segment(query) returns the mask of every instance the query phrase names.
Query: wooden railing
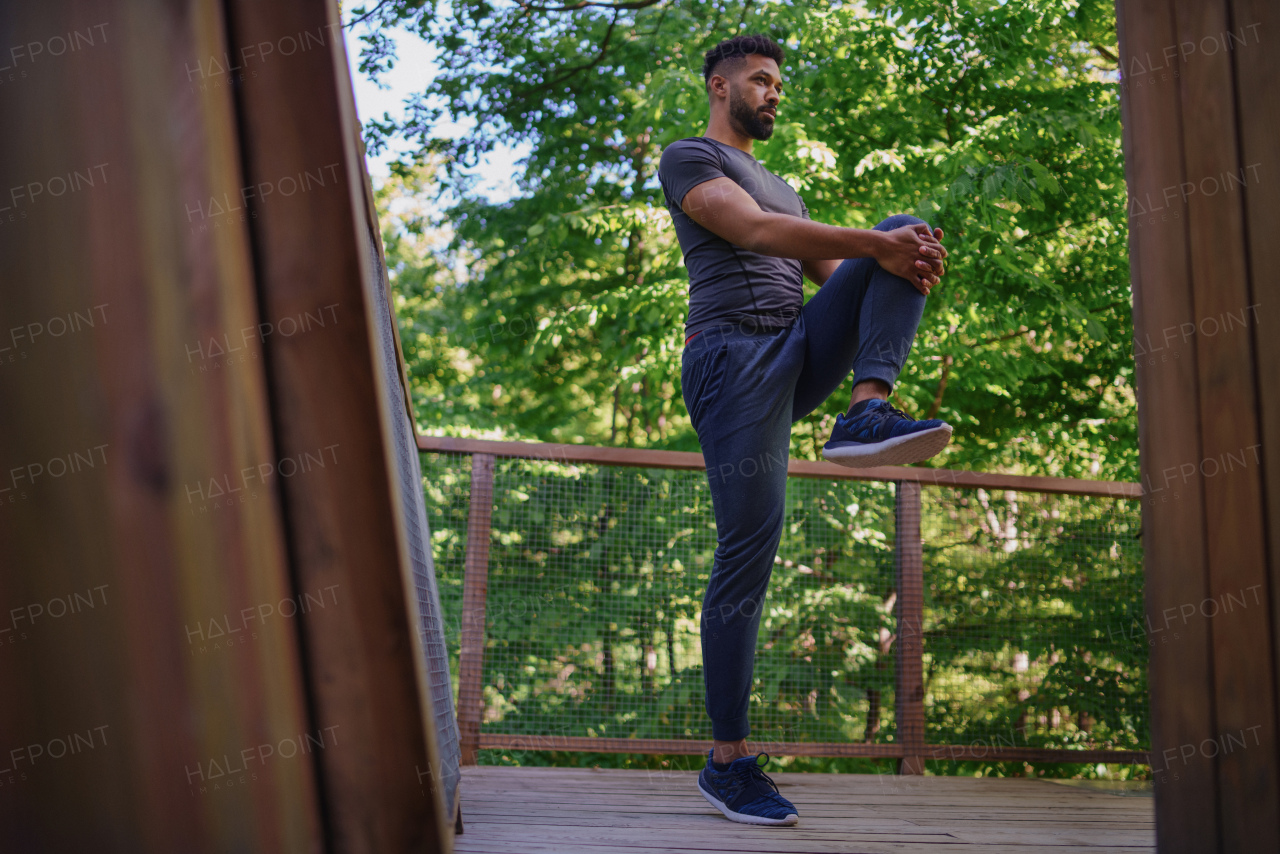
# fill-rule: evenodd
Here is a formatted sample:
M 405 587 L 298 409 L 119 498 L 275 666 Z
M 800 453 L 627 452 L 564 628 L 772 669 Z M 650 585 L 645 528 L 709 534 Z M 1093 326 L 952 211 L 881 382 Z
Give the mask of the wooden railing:
M 788 477 L 891 482 L 896 483 L 895 526 L 897 644 L 895 688 L 896 740 L 892 743 L 748 742 L 778 755 L 898 759 L 898 773 L 923 774 L 925 760 L 955 760 L 1148 764 L 1146 751 L 1036 748 L 1006 745 L 926 744 L 923 667 L 924 588 L 921 528 L 921 485 L 926 485 L 1123 498 L 1141 498 L 1141 484 L 911 467 L 846 468 L 827 462 L 788 460 Z M 475 764 L 479 749 L 585 751 L 672 754 L 704 754 L 711 743 L 695 740 L 482 734 L 485 622 L 495 457 L 681 470 L 706 470 L 700 453 L 418 436 L 419 450 L 472 456 L 460 650 L 458 716 L 463 764 Z

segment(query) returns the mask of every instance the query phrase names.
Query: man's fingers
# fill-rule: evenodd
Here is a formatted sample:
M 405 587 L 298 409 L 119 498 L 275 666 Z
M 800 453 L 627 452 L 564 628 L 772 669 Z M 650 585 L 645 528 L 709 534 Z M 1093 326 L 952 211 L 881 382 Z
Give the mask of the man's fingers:
M 933 243 L 937 242 L 935 235 L 930 230 L 927 225 L 920 224 L 913 227 L 916 234 L 919 238 L 927 242 Z
M 934 229 L 922 223 L 909 226 L 910 231 L 917 239 L 918 257 L 914 260 L 912 281 L 915 287 L 927 296 L 931 288 L 937 285 L 945 271 L 944 260 L 948 255 L 947 250 L 939 243 L 943 233 L 941 229 Z
M 921 251 L 928 249 L 932 256 L 933 257 L 945 258 L 948 254 L 946 248 L 939 243 L 921 245 Z
M 937 253 L 933 256 L 943 258 L 947 257 L 947 251 L 945 247 L 941 245 L 941 240 L 943 236 L 943 229 L 933 229 L 931 232 L 928 227 L 922 225 L 917 228 L 916 233 L 922 240 L 926 244 Z M 922 246 L 922 253 L 925 247 Z

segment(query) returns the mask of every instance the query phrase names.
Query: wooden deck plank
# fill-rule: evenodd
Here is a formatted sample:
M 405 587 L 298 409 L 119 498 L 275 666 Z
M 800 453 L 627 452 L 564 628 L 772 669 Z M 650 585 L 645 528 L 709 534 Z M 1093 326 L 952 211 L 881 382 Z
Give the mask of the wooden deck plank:
M 784 772 L 770 775 L 801 812 L 801 824 L 790 828 L 757 828 L 728 822 L 696 792 L 696 772 L 477 766 L 464 769 L 461 790 L 465 832 L 454 840 L 457 854 L 507 854 L 511 852 L 585 854 L 612 852 L 701 854 L 729 850 L 751 854 L 889 854 L 951 850 L 996 851 L 1006 854 L 1145 852 L 1154 851 L 1154 806 L 1151 797 L 1127 797 L 1037 780 L 802 773 Z
M 995 826 L 1023 831 L 1033 835 L 1037 830 L 1068 831 L 1081 828 L 1106 833 L 1149 829 L 1152 818 L 1135 816 L 1119 821 L 1086 821 L 1067 818 L 1039 821 L 1008 814 L 969 814 L 932 817 L 928 815 L 891 815 L 886 813 L 842 812 L 833 809 L 817 810 L 798 800 L 807 826 L 810 819 L 819 820 L 813 827 L 815 833 L 843 833 L 873 829 L 879 832 L 895 830 L 945 831 L 949 832 L 978 831 Z M 641 809 L 637 808 L 587 809 L 565 804 L 539 812 L 520 810 L 503 811 L 491 806 L 481 813 L 467 813 L 468 819 L 492 824 L 511 823 L 557 823 L 573 826 L 584 826 L 605 823 L 615 827 L 654 826 L 655 819 L 665 828 L 682 828 L 694 825 L 706 816 L 718 816 L 705 803 L 701 806 L 691 803 L 677 807 Z
M 989 790 L 1018 792 L 1028 795 L 1040 792 L 1053 796 L 1061 787 L 1052 781 L 1044 779 L 1014 778 L 929 776 L 927 781 L 916 777 L 891 774 L 835 774 L 770 770 L 770 776 L 781 784 L 811 787 L 831 786 L 841 791 L 852 788 L 862 791 L 879 790 L 897 793 L 915 791 L 934 793 L 949 790 L 968 793 Z M 597 787 L 615 785 L 629 789 L 634 784 L 628 775 L 641 774 L 655 780 L 663 778 L 682 780 L 695 772 L 690 770 L 644 770 L 495 766 L 476 766 L 468 771 L 467 779 L 493 781 L 485 784 L 496 788 L 546 785 L 545 781 L 553 778 L 558 782 L 583 781 Z M 1095 790 L 1080 788 L 1077 792 L 1094 795 Z
M 532 843 L 520 846 L 519 851 L 528 854 L 614 854 L 621 850 L 642 850 L 650 854 L 706 854 L 707 849 L 665 847 L 661 846 L 638 849 L 632 844 L 600 845 L 562 845 L 558 843 Z M 953 848 L 947 849 L 955 852 L 990 851 L 999 854 L 1050 854 L 1067 850 L 1061 847 L 1051 848 L 1035 845 L 983 846 L 979 848 L 958 841 Z M 924 850 L 914 844 L 892 843 L 861 843 L 854 848 L 844 849 L 852 854 L 911 854 Z M 1137 851 L 1150 850 L 1108 845 L 1104 847 L 1077 848 L 1076 850 L 1090 854 L 1133 854 Z M 466 850 L 474 854 L 510 854 L 514 849 L 507 843 L 499 843 Z M 770 849 L 738 849 L 747 854 L 769 854 Z
M 682 801 L 695 784 L 691 774 L 684 786 L 668 788 L 655 788 L 639 784 L 628 791 L 598 792 L 579 790 L 542 790 L 528 789 L 487 792 L 470 795 L 475 802 L 511 803 L 536 796 L 538 804 L 555 803 L 626 804 L 634 802 L 634 794 L 638 787 L 645 791 L 647 803 L 671 804 Z M 997 804 L 999 795 L 989 794 L 981 797 L 963 796 L 924 798 L 876 794 L 874 801 L 852 789 L 846 792 L 830 791 L 815 792 L 799 787 L 779 785 L 782 789 L 815 804 L 845 805 L 852 802 L 864 807 L 891 806 L 898 808 L 946 808 L 971 809 Z M 1069 792 L 1073 803 L 1082 804 L 1105 814 L 1138 812 L 1140 808 L 1130 799 L 1108 795 L 1080 796 Z M 1017 798 L 1020 805 L 1040 805 L 1051 807 L 1061 803 L 1060 797 L 1037 795 Z
M 654 854 L 705 854 L 709 851 L 722 852 L 723 848 L 674 847 L 658 842 L 623 839 L 606 845 L 588 843 L 524 842 L 515 847 L 511 840 L 498 840 L 466 848 L 455 846 L 455 851 L 465 851 L 469 854 L 544 854 L 615 854 L 620 851 Z M 1060 854 L 1070 851 L 1080 854 L 1135 854 L 1153 849 L 1146 847 L 1108 845 L 1102 846 L 1047 846 L 1034 844 L 978 845 L 958 841 L 931 847 L 935 851 L 962 854 L 981 851 L 999 854 Z M 894 843 L 860 842 L 840 849 L 839 854 L 927 854 L 929 849 L 915 843 Z M 734 850 L 746 854 L 782 854 L 764 842 L 757 847 L 739 847 Z M 776 830 L 762 829 L 761 834 L 795 830 L 795 827 Z
M 1147 831 L 1150 827 L 1150 818 L 1133 817 L 1120 820 L 1091 821 L 1067 818 L 1033 818 L 1013 814 L 981 815 L 969 814 L 939 817 L 923 815 L 889 817 L 878 814 L 825 813 L 821 828 L 807 831 L 817 835 L 843 834 L 849 830 L 883 832 L 918 829 L 925 832 L 933 832 L 942 827 L 953 833 L 985 829 L 995 824 L 1012 829 L 1070 831 L 1082 828 L 1103 831 Z M 486 824 L 544 824 L 546 818 L 564 826 L 595 826 L 600 812 L 569 810 L 561 808 L 533 811 L 521 809 L 502 810 L 489 806 L 482 812 L 472 810 L 470 821 Z M 679 828 L 699 826 L 709 810 L 692 804 L 676 811 L 659 809 L 619 811 L 609 811 L 611 827 L 652 827 L 655 814 L 668 816 L 663 827 Z M 805 818 L 817 814 L 806 804 Z
M 862 851 L 864 846 L 902 845 L 921 846 L 953 846 L 964 842 L 954 837 L 939 833 L 918 839 L 898 834 L 847 834 L 842 837 L 818 840 L 809 836 L 798 828 L 761 828 L 752 833 L 725 836 L 721 826 L 726 820 L 718 816 L 708 816 L 701 832 L 691 831 L 671 832 L 652 831 L 644 834 L 610 828 L 563 828 L 555 824 L 535 825 L 502 834 L 494 839 L 510 845 L 513 853 L 522 850 L 520 845 L 532 837 L 536 839 L 554 839 L 556 845 L 613 845 L 646 852 L 650 845 L 682 846 L 705 852 L 740 851 L 744 852 L 765 851 L 769 854 L 844 854 L 851 851 Z

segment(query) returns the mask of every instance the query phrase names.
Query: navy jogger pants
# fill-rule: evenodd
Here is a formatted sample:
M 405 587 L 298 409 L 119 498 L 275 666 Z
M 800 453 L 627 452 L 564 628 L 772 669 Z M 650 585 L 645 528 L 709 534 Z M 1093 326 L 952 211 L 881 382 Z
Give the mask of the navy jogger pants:
M 855 382 L 876 377 L 892 387 L 905 362 L 924 310 L 925 298 L 911 283 L 884 270 L 873 258 L 846 259 L 802 309 L 793 324 L 787 329 L 754 329 L 745 323 L 705 329 L 686 344 L 682 357 L 683 396 L 704 455 L 717 528 L 718 543 L 702 610 L 701 631 L 706 706 L 715 739 L 733 741 L 749 735 L 748 710 L 758 625 L 784 522 L 786 476 L 791 424 L 817 409 L 853 373 Z M 899 214 L 874 226 L 882 232 L 923 220 Z

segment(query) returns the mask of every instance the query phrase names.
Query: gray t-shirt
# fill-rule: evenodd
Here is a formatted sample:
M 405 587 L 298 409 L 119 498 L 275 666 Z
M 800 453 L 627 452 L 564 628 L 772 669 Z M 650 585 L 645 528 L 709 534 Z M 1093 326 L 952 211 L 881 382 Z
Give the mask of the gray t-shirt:
M 686 337 L 718 323 L 737 322 L 767 328 L 788 327 L 793 323 L 803 303 L 803 277 L 801 261 L 757 254 L 730 243 L 698 224 L 680 206 L 690 188 L 719 177 L 728 177 L 742 187 L 765 211 L 809 218 L 808 210 L 793 188 L 749 155 L 739 149 L 705 137 L 691 137 L 673 142 L 662 153 L 658 172 L 667 208 L 671 214 L 690 279 L 690 303 L 685 329 Z

